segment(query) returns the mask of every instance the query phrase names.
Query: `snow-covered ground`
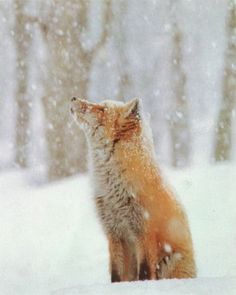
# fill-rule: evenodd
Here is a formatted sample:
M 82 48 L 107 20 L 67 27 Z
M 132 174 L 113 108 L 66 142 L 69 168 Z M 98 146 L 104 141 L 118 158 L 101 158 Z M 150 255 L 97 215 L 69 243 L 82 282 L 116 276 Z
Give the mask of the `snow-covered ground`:
M 142 282 L 115 284 L 110 284 L 108 269 L 108 254 L 106 240 L 98 223 L 92 200 L 89 180 L 87 176 L 74 177 L 64 181 L 40 187 L 31 186 L 28 172 L 11 171 L 0 174 L 0 295 L 33 295 L 56 294 L 60 295 L 91 294 L 97 295 L 124 294 L 213 294 L 236 294 L 236 165 L 230 165 L 201 167 L 182 171 L 165 170 L 166 177 L 176 190 L 185 207 L 188 214 L 195 247 L 199 278 L 192 280 L 166 280 L 154 282 Z
M 86 286 L 75 287 L 57 291 L 51 294 L 56 295 L 81 295 L 79 294 L 88 295 L 167 295 L 165 294 L 172 295 L 208 295 L 212 294 L 216 295 L 229 294 L 236 294 L 236 278 L 199 278 L 192 280 L 173 280 L 151 281 L 140 282 L 130 283 L 122 283 L 98 285 Z

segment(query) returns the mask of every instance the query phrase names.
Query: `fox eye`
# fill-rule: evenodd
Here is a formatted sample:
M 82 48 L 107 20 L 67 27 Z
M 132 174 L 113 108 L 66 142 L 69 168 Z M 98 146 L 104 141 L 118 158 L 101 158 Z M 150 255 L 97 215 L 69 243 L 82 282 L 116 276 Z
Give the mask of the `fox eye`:
M 104 113 L 106 108 L 101 106 L 97 106 L 97 108 L 96 106 L 97 110 L 103 113 Z
M 81 113 L 85 114 L 87 110 L 87 106 L 85 104 L 81 105 L 81 109 L 80 107 Z

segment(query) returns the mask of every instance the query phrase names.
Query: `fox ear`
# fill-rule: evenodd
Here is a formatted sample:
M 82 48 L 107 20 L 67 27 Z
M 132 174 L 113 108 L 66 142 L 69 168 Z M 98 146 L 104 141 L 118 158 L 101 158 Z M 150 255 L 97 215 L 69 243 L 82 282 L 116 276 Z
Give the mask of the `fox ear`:
M 135 98 L 133 99 L 126 104 L 126 117 L 130 116 L 134 116 L 135 117 L 140 118 L 140 100 L 137 98 Z

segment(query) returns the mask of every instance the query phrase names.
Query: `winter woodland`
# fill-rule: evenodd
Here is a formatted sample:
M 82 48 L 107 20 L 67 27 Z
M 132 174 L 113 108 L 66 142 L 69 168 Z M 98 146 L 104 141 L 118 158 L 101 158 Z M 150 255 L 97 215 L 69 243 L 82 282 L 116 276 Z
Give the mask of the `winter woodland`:
M 0 216 L 0 293 L 16 295 L 73 294 L 218 294 L 235 294 L 236 286 L 236 233 L 235 162 L 236 154 L 236 0 L 22 0 L 0 0 Z M 70 114 L 70 99 L 74 96 L 94 101 L 111 100 L 127 101 L 137 96 L 142 100 L 143 110 L 151 125 L 158 162 L 186 208 L 193 237 L 199 278 L 187 282 L 179 280 L 110 285 L 107 244 L 94 211 L 87 166 L 88 162 L 86 139 Z M 78 285 L 87 287 L 63 290 Z
M 86 170 L 87 147 L 83 134 L 74 123 L 69 113 L 69 103 L 72 95 L 95 101 L 107 99 L 128 100 L 136 96 L 142 99 L 144 111 L 150 114 L 150 122 L 153 132 L 157 155 L 160 163 L 180 168 L 198 164 L 226 161 L 233 161 L 235 157 L 236 68 L 236 10 L 234 1 L 207 0 L 193 1 L 114 1 L 110 0 L 104 1 L 59 1 L 9 0 L 0 2 L 1 41 L 0 48 L 1 77 L 0 120 L 0 147 L 1 151 L 0 164 L 1 170 L 11 167 L 30 168 L 36 177 L 44 175 L 44 181 L 56 180 Z

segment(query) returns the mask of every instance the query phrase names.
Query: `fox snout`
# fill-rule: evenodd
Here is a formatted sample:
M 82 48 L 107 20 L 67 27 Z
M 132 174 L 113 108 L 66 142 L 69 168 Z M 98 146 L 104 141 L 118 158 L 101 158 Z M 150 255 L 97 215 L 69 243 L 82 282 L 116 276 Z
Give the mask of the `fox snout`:
M 87 103 L 86 101 L 79 98 L 74 97 L 72 98 L 71 99 L 71 113 L 73 114 L 77 112 L 78 113 L 82 113 L 82 114 L 86 112 L 87 108 Z

